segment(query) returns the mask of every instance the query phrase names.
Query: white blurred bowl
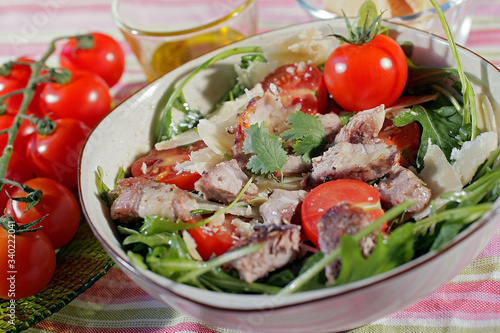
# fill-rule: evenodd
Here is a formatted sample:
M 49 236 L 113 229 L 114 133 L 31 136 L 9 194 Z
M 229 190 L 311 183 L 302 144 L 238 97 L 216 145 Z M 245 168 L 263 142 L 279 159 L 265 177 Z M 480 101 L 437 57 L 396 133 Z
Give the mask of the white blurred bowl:
M 216 54 L 219 50 L 196 59 L 167 74 L 149 85 L 114 109 L 93 131 L 85 145 L 80 160 L 79 193 L 84 213 L 96 236 L 110 255 L 124 272 L 149 294 L 176 310 L 213 325 L 249 332 L 323 332 L 342 331 L 363 325 L 407 307 L 420 300 L 450 280 L 478 255 L 498 229 L 500 219 L 497 201 L 494 209 L 455 238 L 452 243 L 439 252 L 431 252 L 386 273 L 350 284 L 320 290 L 297 293 L 288 296 L 227 294 L 203 290 L 174 282 L 149 271 L 143 271 L 134 267 L 121 246 L 114 223 L 110 220 L 108 208 L 98 199 L 95 173 L 98 166 L 103 167 L 105 184 L 113 184 L 119 167 L 128 167 L 140 156 L 148 152 L 154 143 L 151 134 L 152 122 L 156 117 L 156 107 L 164 92 L 173 82 Z M 400 25 L 388 23 L 392 36 L 398 40 L 413 42 L 415 46 L 411 61 L 424 67 L 454 66 L 454 61 L 446 41 L 438 37 Z M 488 62 L 467 49 L 459 47 L 459 51 L 465 70 L 482 87 L 476 87 L 476 92 L 483 92 L 491 99 L 497 118 L 500 119 L 500 72 Z M 346 33 L 343 19 L 320 21 L 292 26 L 252 37 L 230 46 L 255 46 L 282 36 L 297 34 L 310 27 L 316 27 L 326 35 L 331 31 L 330 27 L 341 33 Z M 196 77 L 195 89 L 185 91 L 188 100 L 205 99 L 225 81 L 219 76 L 232 71 L 232 66 L 225 66 L 240 59 L 236 57 L 228 59 Z
M 472 17 L 475 0 L 451 0 L 441 5 L 441 8 L 445 15 L 456 43 L 465 45 L 470 32 L 472 21 Z M 445 37 L 441 24 L 435 10 L 432 8 L 410 15 L 387 18 L 388 21 L 405 25 L 439 35 Z M 325 5 L 325 0 L 295 0 L 308 14 L 313 20 L 338 18 L 341 13 L 335 13 L 328 11 Z

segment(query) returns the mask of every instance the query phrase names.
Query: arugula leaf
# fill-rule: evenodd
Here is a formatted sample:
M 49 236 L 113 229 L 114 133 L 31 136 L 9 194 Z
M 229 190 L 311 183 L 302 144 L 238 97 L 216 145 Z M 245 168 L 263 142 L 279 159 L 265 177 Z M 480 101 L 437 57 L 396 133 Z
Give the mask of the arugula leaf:
M 368 257 L 364 258 L 357 242 L 351 236 L 347 235 L 342 236 L 341 241 L 341 253 L 342 267 L 335 283 L 335 285 L 345 284 L 359 280 L 385 272 L 411 260 L 414 254 L 413 247 L 413 223 L 406 223 L 391 233 L 385 242 L 380 233 L 377 238 L 377 245 Z
M 243 152 L 247 154 L 256 154 L 251 156 L 247 164 L 248 169 L 255 174 L 266 174 L 281 171 L 287 160 L 287 154 L 282 145 L 281 139 L 275 135 L 270 134 L 266 124 L 263 122 L 260 124 L 253 124 L 246 132 L 246 137 L 243 146 Z
M 163 98 L 168 98 L 162 114 L 160 122 L 157 142 L 159 142 L 167 140 L 178 134 L 173 128 L 171 115 L 171 111 L 179 102 L 184 100 L 182 94 L 182 90 L 191 79 L 204 69 L 208 68 L 214 63 L 237 54 L 248 53 L 260 53 L 261 51 L 259 47 L 252 47 L 242 47 L 230 49 L 222 52 L 209 59 L 203 63 L 182 80 L 175 88 L 169 86 Z
M 420 171 L 424 165 L 423 160 L 428 148 L 429 142 L 438 145 L 443 151 L 449 161 L 452 149 L 460 147 L 460 142 L 456 139 L 459 135 L 462 122 L 462 118 L 455 108 L 450 106 L 443 106 L 436 109 L 425 108 L 421 105 L 417 105 L 410 110 L 399 114 L 393 121 L 395 126 L 401 127 L 417 120 L 422 126 L 421 144 L 417 156 L 417 167 Z
M 293 147 L 294 154 L 302 156 L 304 162 L 309 163 L 313 157 L 320 155 L 328 142 L 324 126 L 320 120 L 316 117 L 299 111 L 289 115 L 286 122 L 290 124 L 290 128 L 279 135 L 287 141 L 297 140 Z

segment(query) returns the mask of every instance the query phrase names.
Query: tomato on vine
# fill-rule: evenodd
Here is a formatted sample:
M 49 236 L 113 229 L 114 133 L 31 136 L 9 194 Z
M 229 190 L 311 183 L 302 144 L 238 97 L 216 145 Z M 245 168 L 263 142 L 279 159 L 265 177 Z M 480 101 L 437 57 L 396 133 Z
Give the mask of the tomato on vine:
M 27 203 L 9 199 L 6 208 L 6 213 L 10 215 L 19 225 L 24 225 L 39 219 L 44 219 L 36 226 L 42 226 L 41 230 L 50 240 L 55 250 L 64 246 L 73 238 L 76 233 L 80 223 L 80 210 L 78 202 L 72 192 L 62 184 L 52 179 L 40 177 L 29 180 L 22 184 L 34 190 L 40 189 L 42 194 L 38 203 L 28 210 L 28 204 Z M 14 198 L 24 197 L 28 194 L 18 187 L 11 195 Z
M 20 154 L 15 151 L 13 151 L 11 156 L 9 162 L 6 173 L 5 178 L 15 182 L 22 183 L 31 179 L 34 177 L 33 173 L 29 167 L 26 158 Z M 0 193 L 0 210 L 3 212 L 6 206 L 8 200 L 7 191 L 10 195 L 14 192 L 16 188 L 10 185 L 4 185 Z
M 43 289 L 50 281 L 55 271 L 56 263 L 56 257 L 54 249 L 49 239 L 40 229 L 35 231 L 31 230 L 32 224 L 24 226 L 19 226 L 9 217 L 2 217 L 0 231 L 0 298 L 7 299 L 21 299 L 34 295 Z
M 14 150 L 24 157 L 26 154 L 26 148 L 31 135 L 36 130 L 36 126 L 28 120 L 23 120 L 20 126 L 19 131 L 15 139 L 14 146 Z M 7 113 L 0 116 L 0 131 L 9 129 L 14 123 L 15 116 Z M 8 133 L 0 134 L 0 152 L 2 152 L 7 144 L 8 140 Z
M 80 70 L 71 71 L 71 79 L 66 83 L 51 82 L 46 84 L 42 91 L 39 102 L 40 108 L 45 115 L 49 115 L 54 119 L 70 118 L 77 119 L 83 122 L 88 126 L 92 128 L 111 110 L 111 98 L 108 86 L 104 80 L 96 74 L 88 71 Z
M 119 43 L 108 35 L 94 32 L 90 34 L 92 40 L 89 46 L 86 46 L 88 35 L 84 35 L 77 38 L 70 38 L 63 48 L 60 54 L 60 63 L 61 67 L 71 70 L 87 70 L 95 73 L 105 80 L 109 87 L 113 86 L 118 82 L 124 71 L 125 57 L 122 49 Z
M 33 134 L 28 144 L 27 151 L 27 158 L 31 168 L 37 177 L 45 177 L 54 179 L 62 183 L 72 191 L 77 190 L 77 182 L 78 160 L 83 145 L 91 129 L 82 122 L 78 120 L 69 118 L 59 119 L 52 121 L 44 117 L 44 126 L 37 126 L 37 133 Z
M 395 40 L 388 36 L 378 33 L 380 21 L 380 15 L 370 27 L 364 26 L 362 32 L 358 38 L 348 40 L 344 37 L 339 35 L 332 35 L 345 42 L 334 50 L 327 60 L 324 67 L 324 76 L 327 89 L 334 101 L 346 111 L 360 111 L 370 109 L 383 104 L 387 107 L 391 106 L 401 95 L 406 84 L 408 73 L 406 57 L 403 50 Z M 346 17 L 348 28 L 351 25 Z

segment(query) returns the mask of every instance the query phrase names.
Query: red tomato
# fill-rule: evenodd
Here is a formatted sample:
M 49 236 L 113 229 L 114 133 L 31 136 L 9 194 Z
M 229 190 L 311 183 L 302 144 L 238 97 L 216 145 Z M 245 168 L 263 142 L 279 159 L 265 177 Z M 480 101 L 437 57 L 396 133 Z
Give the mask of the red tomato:
M 322 215 L 330 208 L 344 201 L 360 206 L 371 214 L 372 221 L 381 216 L 385 213 L 381 208 L 379 193 L 374 187 L 362 181 L 353 179 L 340 179 L 326 182 L 312 189 L 306 196 L 301 207 L 301 216 L 303 229 L 308 239 L 318 246 L 318 235 L 317 224 L 320 220 Z
M 329 57 L 324 68 L 324 77 L 328 91 L 334 100 L 346 111 L 360 111 L 373 108 L 382 104 L 388 107 L 394 103 L 402 93 L 407 81 L 408 71 L 405 53 L 396 41 L 386 35 L 377 35 L 374 39 L 364 45 L 347 44 L 340 45 Z
M 42 192 L 41 200 L 33 207 L 26 212 L 27 204 L 10 199 L 7 204 L 6 211 L 20 225 L 26 224 L 46 216 L 37 226 L 42 226 L 41 231 L 47 235 L 55 249 L 59 249 L 68 243 L 76 233 L 80 222 L 80 210 L 78 202 L 72 192 L 62 184 L 52 179 L 39 177 L 32 179 L 24 183 L 26 185 L 35 190 L 39 188 Z M 27 193 L 18 188 L 12 193 L 12 197 L 25 197 Z
M 323 113 L 325 112 L 327 101 L 327 91 L 321 71 L 314 66 L 307 64 L 301 63 L 299 64 L 292 64 L 281 66 L 274 72 L 266 77 L 262 84 L 265 90 L 269 89 L 271 83 L 276 85 L 284 107 L 287 108 L 295 104 L 302 103 L 301 111 L 308 114 Z
M 71 70 L 87 70 L 95 73 L 105 80 L 110 88 L 118 82 L 124 71 L 125 58 L 123 51 L 118 43 L 112 38 L 106 35 L 99 33 L 92 33 L 94 40 L 94 47 L 91 49 L 86 49 L 80 48 L 78 42 L 75 38 L 71 38 L 64 46 L 60 54 L 60 63 L 61 67 Z
M 19 183 L 23 183 L 28 180 L 33 178 L 33 174 L 26 159 L 21 155 L 14 150 L 11 155 L 5 178 Z M 8 185 L 4 185 L 0 193 L 0 210 L 3 212 L 7 202 L 8 198 L 6 192 L 10 194 L 14 192 L 17 187 L 15 187 Z
M 36 132 L 36 126 L 28 120 L 23 120 L 20 127 L 14 143 L 14 150 L 18 152 L 20 155 L 25 156 L 26 154 L 26 148 L 30 137 L 32 133 Z M 10 128 L 14 122 L 15 116 L 10 114 L 4 114 L 0 116 L 0 130 L 4 130 Z M 8 135 L 9 134 L 5 133 L 0 135 L 0 152 L 2 152 L 7 144 L 8 140 Z
M 229 250 L 235 243 L 237 239 L 235 235 L 235 226 L 231 223 L 232 219 L 231 217 L 226 217 L 225 221 L 220 226 L 204 226 L 188 230 L 189 233 L 195 241 L 197 245 L 196 249 L 205 262 L 210 259 L 213 254 L 220 256 Z
M 160 182 L 174 184 L 184 190 L 190 191 L 194 190 L 194 183 L 202 177 L 199 174 L 185 171 L 178 173 L 175 168 L 177 163 L 188 161 L 190 157 L 190 153 L 206 147 L 203 141 L 199 141 L 188 147 L 177 147 L 172 149 L 160 150 L 152 149 L 150 153 L 132 164 L 131 171 L 133 177 L 144 177 L 150 179 L 154 179 Z
M 111 98 L 107 84 L 97 75 L 91 72 L 80 70 L 72 71 L 71 81 L 65 84 L 61 84 L 53 82 L 46 84 L 42 91 L 40 98 L 40 108 L 45 115 L 50 115 L 52 119 L 72 118 L 80 120 L 90 127 L 94 127 L 111 109 Z
M 11 69 L 9 75 L 5 76 L 0 76 L 0 96 L 26 87 L 31 75 L 31 69 L 29 65 L 14 64 Z M 15 114 L 21 105 L 23 98 L 22 93 L 9 98 L 7 110 L 8 113 Z M 29 106 L 29 109 L 38 116 L 41 115 L 38 104 L 39 97 L 44 84 L 39 84 L 36 88 L 33 98 Z M 36 62 L 32 58 L 22 57 L 16 61 L 29 63 Z
M 69 118 L 55 120 L 55 128 L 53 132 L 49 134 L 41 134 L 37 133 L 32 135 L 28 144 L 27 151 L 27 158 L 33 171 L 37 177 L 45 177 L 54 179 L 62 183 L 72 191 L 77 190 L 77 180 L 78 160 L 83 145 L 90 132 L 90 128 L 80 121 Z
M 416 159 L 420 145 L 420 130 L 416 121 L 402 127 L 395 126 L 390 119 L 386 119 L 382 128 L 378 135 L 378 138 L 383 139 L 387 145 L 395 145 L 400 152 L 401 157 L 400 164 L 406 167 L 413 165 L 415 165 Z
M 14 235 L 0 227 L 0 297 L 4 299 L 22 299 L 34 295 L 40 291 L 48 284 L 54 273 L 56 265 L 56 257 L 53 246 L 47 236 L 40 231 L 23 233 Z

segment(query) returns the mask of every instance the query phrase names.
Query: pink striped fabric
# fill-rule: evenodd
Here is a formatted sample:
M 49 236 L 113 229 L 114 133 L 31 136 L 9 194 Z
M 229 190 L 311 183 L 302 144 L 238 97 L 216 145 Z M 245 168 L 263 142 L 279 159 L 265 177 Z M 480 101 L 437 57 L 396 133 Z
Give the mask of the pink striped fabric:
M 493 239 L 475 261 L 450 282 L 418 303 L 352 332 L 491 332 L 500 331 L 500 235 L 494 235 Z M 117 268 L 112 268 L 109 272 L 78 298 L 58 312 L 31 328 L 26 332 L 99 332 L 114 333 L 233 332 L 220 327 L 212 327 L 168 308 L 147 294 Z M 93 31 L 100 31 L 108 34 L 119 40 L 126 54 L 126 71 L 118 85 L 112 89 L 119 101 L 144 84 L 145 77 L 129 47 L 112 21 L 110 10 L 111 0 L 0 0 L 0 62 L 4 62 L 23 55 L 39 56 L 45 51 L 47 43 L 57 36 Z M 500 67 L 500 0 L 476 0 L 472 30 L 466 46 Z M 294 0 L 259 0 L 259 16 L 260 32 L 284 26 L 309 21 L 308 17 Z M 57 64 L 57 56 L 53 56 L 50 61 Z

